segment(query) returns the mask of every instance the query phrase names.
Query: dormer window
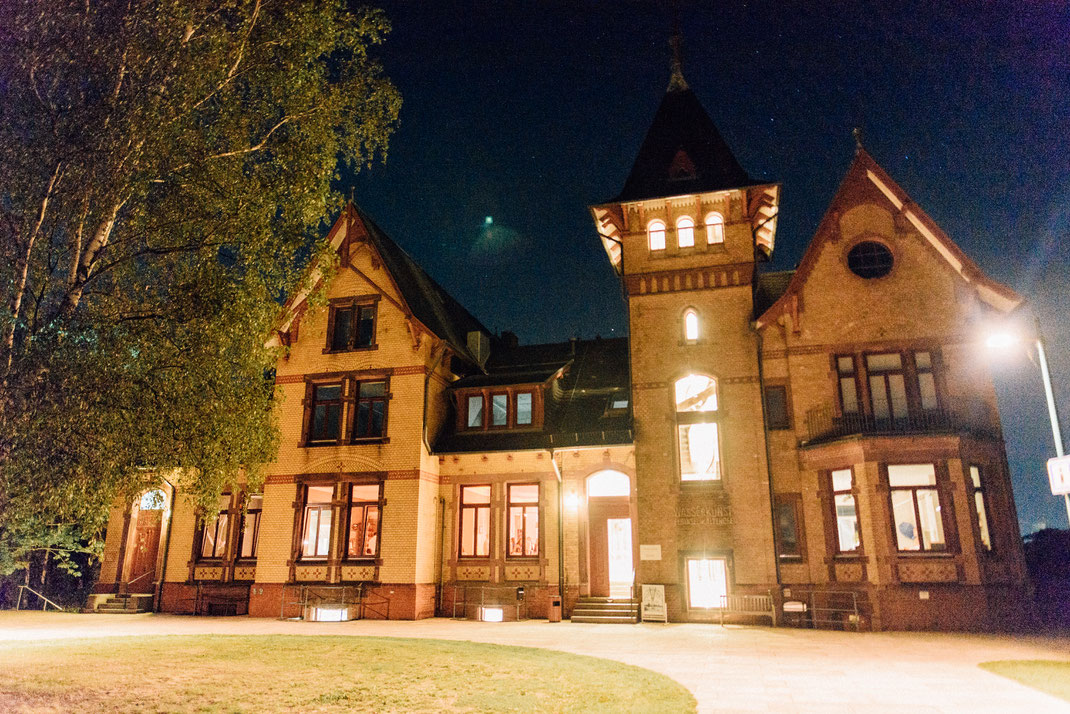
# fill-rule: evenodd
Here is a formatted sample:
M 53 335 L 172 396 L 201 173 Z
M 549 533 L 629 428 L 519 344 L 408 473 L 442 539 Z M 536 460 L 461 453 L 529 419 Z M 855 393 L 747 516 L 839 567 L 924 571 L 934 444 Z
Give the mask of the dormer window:
M 693 309 L 688 309 L 684 314 L 683 324 L 684 328 L 684 337 L 685 341 L 691 343 L 696 342 L 699 338 L 699 318 L 697 312 Z
M 682 248 L 694 246 L 694 222 L 689 216 L 682 216 L 677 220 L 676 225 L 678 247 Z
M 467 413 L 466 424 L 468 428 L 481 428 L 483 425 L 483 395 L 475 395 L 467 397 Z
M 663 221 L 655 219 L 649 222 L 647 229 L 649 247 L 652 251 L 665 249 L 665 239 L 666 227 Z
M 517 426 L 527 426 L 532 424 L 533 416 L 533 394 L 530 392 L 520 392 L 515 395 L 515 410 L 516 418 L 515 422 Z
M 458 420 L 458 428 L 474 430 L 521 428 L 541 425 L 541 417 L 534 389 L 502 388 L 503 391 L 484 390 L 459 394 L 458 403 L 461 413 Z
M 370 349 L 375 347 L 375 341 L 378 295 L 332 301 L 328 321 L 328 342 L 325 352 L 338 352 L 362 349 Z
M 707 243 L 711 245 L 724 243 L 725 238 L 724 229 L 724 220 L 722 214 L 715 212 L 710 212 L 705 218 L 705 223 L 707 239 Z

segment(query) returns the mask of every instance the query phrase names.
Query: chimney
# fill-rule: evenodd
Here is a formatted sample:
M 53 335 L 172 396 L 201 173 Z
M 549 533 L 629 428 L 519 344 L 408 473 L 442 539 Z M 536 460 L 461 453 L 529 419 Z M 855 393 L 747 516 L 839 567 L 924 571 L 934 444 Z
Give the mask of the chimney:
M 503 331 L 500 336 L 500 339 L 503 345 L 507 349 L 516 349 L 520 343 L 518 337 L 513 331 Z

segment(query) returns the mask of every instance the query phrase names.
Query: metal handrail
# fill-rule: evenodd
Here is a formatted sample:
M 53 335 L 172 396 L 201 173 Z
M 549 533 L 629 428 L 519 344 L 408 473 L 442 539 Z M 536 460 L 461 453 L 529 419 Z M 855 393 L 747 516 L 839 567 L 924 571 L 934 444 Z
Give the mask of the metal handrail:
M 19 591 L 15 610 L 18 611 L 20 609 L 23 591 L 28 591 L 42 600 L 45 604 L 42 610 L 47 610 L 47 605 L 52 605 L 57 610 L 62 610 L 63 608 L 45 596 L 26 585 L 23 584 L 18 586 Z
M 134 583 L 150 575 L 155 575 L 155 570 L 150 570 L 124 583 L 124 587 L 128 588 Z

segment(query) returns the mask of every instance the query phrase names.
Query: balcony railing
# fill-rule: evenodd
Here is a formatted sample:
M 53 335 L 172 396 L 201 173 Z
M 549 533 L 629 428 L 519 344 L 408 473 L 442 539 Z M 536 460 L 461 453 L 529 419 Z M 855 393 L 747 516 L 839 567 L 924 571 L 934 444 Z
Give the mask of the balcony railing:
M 819 443 L 847 436 L 866 435 L 934 434 L 964 432 L 985 437 L 993 436 L 996 431 L 992 426 L 986 410 L 968 410 L 964 413 L 945 409 L 938 409 L 912 412 L 905 416 L 880 418 L 864 414 L 848 414 L 838 415 L 833 405 L 825 405 L 809 410 L 806 415 L 806 438 L 803 444 Z

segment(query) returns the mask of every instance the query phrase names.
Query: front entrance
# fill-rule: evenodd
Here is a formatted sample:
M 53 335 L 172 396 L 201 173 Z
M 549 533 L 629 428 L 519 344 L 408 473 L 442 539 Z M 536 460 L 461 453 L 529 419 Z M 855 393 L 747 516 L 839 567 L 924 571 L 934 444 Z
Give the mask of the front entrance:
M 634 577 L 632 526 L 630 507 L 630 481 L 625 474 L 614 471 L 603 471 L 589 477 L 587 486 L 588 494 L 588 516 L 589 580 L 590 594 L 595 597 L 630 598 Z
M 154 491 L 146 494 L 141 500 L 134 516 L 134 531 L 127 575 L 128 591 L 132 593 L 153 593 L 155 584 L 157 559 L 163 519 L 165 501 L 162 492 Z

